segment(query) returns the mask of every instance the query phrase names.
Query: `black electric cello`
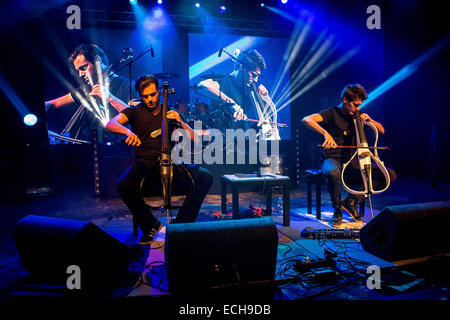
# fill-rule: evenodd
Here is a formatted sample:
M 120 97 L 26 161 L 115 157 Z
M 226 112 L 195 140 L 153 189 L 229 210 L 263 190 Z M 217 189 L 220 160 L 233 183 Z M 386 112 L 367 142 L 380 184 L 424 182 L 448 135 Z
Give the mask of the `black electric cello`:
M 160 164 L 160 169 L 162 185 L 163 197 L 163 208 L 166 213 L 167 219 L 169 219 L 169 212 L 171 212 L 171 197 L 173 174 L 173 162 L 171 158 L 170 137 L 170 133 L 169 122 L 167 117 L 168 107 L 168 95 L 175 93 L 173 88 L 169 90 L 169 85 L 167 81 L 162 84 L 163 90 L 162 122 L 161 130 L 162 138 L 162 146 Z

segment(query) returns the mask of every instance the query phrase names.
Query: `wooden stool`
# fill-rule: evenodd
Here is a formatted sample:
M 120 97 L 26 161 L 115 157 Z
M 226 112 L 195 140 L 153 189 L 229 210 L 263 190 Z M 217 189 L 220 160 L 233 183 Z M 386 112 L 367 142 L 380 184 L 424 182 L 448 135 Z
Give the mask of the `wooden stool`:
M 307 184 L 307 200 L 308 214 L 312 214 L 312 184 L 315 184 L 316 200 L 316 219 L 321 220 L 321 186 L 326 184 L 326 180 L 325 182 L 325 177 L 320 169 L 309 169 L 305 171 L 306 175 L 305 176 Z

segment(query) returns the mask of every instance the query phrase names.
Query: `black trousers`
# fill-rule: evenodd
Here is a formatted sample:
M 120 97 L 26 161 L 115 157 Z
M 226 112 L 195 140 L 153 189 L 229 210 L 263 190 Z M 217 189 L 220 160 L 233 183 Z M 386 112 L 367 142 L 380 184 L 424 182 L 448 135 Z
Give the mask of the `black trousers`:
M 118 181 L 118 192 L 123 201 L 129 209 L 144 234 L 150 233 L 151 229 L 155 224 L 157 219 L 153 215 L 150 209 L 144 200 L 141 191 L 141 184 L 144 177 L 148 175 L 150 177 L 146 181 L 150 188 L 159 189 L 161 185 L 160 180 L 160 167 L 158 162 L 148 164 L 144 164 L 140 162 L 136 162 L 123 172 Z M 174 174 L 172 186 L 186 195 L 185 201 L 179 210 L 177 216 L 172 222 L 176 223 L 195 222 L 202 203 L 212 185 L 213 179 L 208 170 L 195 166 L 174 166 Z
M 327 178 L 327 186 L 331 199 L 333 208 L 338 209 L 341 204 L 341 186 L 342 182 L 341 180 L 342 164 L 340 159 L 332 158 L 326 158 L 322 164 L 322 172 Z M 351 185 L 356 191 L 357 185 L 362 186 L 362 178 L 359 169 L 353 168 L 350 163 L 346 169 L 344 174 L 344 178 L 347 185 Z M 376 191 L 382 189 L 385 185 L 385 179 L 380 169 L 373 165 L 372 168 L 372 179 L 373 187 Z M 397 176 L 393 169 L 387 168 L 389 175 L 391 184 L 397 179 Z M 357 200 L 361 200 L 363 196 L 354 196 Z

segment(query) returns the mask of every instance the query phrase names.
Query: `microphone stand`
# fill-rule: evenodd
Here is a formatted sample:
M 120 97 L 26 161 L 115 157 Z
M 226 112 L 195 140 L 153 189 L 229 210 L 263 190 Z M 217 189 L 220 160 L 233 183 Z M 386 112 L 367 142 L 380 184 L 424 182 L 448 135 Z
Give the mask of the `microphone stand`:
M 154 52 L 152 46 L 150 46 L 150 48 L 146 50 L 133 59 L 133 54 L 132 56 L 133 51 L 132 50 L 128 51 L 128 55 L 125 59 L 121 59 L 119 63 L 120 64 L 123 62 L 128 61 L 128 62 L 124 64 L 119 68 L 116 70 L 116 74 L 122 70 L 127 66 L 128 66 L 129 76 L 130 85 L 129 86 L 129 102 L 132 98 L 132 84 L 131 86 L 132 80 L 131 82 L 132 76 L 132 65 L 135 61 L 139 59 L 144 55 L 149 52 L 150 52 L 153 59 L 154 55 Z

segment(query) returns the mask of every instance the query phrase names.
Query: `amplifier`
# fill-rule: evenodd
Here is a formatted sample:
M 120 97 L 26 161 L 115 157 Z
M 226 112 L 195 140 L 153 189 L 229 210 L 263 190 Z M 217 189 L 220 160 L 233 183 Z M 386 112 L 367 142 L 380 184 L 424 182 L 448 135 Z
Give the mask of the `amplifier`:
M 359 229 L 336 229 L 318 228 L 306 227 L 302 232 L 302 237 L 309 239 L 359 239 Z

